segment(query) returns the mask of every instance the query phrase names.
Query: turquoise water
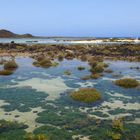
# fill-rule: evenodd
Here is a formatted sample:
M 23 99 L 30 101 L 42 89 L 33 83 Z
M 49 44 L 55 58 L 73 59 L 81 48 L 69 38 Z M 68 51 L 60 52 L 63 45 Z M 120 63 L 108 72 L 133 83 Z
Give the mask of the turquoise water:
M 32 44 L 75 44 L 73 41 L 80 41 L 91 40 L 95 39 L 96 38 L 84 37 L 60 37 L 61 38 L 57 37 L 50 37 L 46 38 L 0 38 L 0 43 L 11 43 L 9 42 L 14 41 L 16 43 Z M 85 43 L 88 44 L 115 44 L 113 43 L 117 44 L 121 44 L 121 42 L 102 42 L 94 43 L 88 42 L 90 43 Z M 83 44 L 84 44 L 82 41 L 81 43 L 79 42 L 77 43 L 77 42 L 75 43 L 77 44 Z M 98 38 L 99 40 L 101 39 L 99 38 Z M 135 42 L 134 42 L 134 43 L 138 44 Z
M 66 44 L 69 43 L 67 44 L 72 43 L 69 41 L 76 40 L 82 40 L 91 39 L 89 38 L 64 38 L 66 37 L 60 38 L 54 38 L 56 37 L 52 38 L 51 37 L 49 38 L 0 38 L 0 43 L 11 43 L 9 42 L 14 41 L 15 43 L 19 43 L 34 44 Z
M 34 59 L 29 58 L 17 57 L 16 60 L 19 66 L 13 75 L 5 77 L 6 76 L 0 76 L 0 119 L 13 120 L 27 124 L 30 127 L 25 131 L 29 132 L 40 133 L 50 134 L 54 135 L 53 139 L 59 139 L 55 135 L 58 135 L 65 140 L 79 135 L 85 137 L 91 136 L 91 140 L 92 139 L 100 137 L 99 139 L 111 139 L 106 135 L 106 131 L 113 131 L 111 128 L 111 121 L 116 118 L 123 117 L 125 118 L 125 127 L 127 128 L 123 133 L 123 139 L 126 139 L 127 134 L 129 130 L 130 137 L 131 139 L 131 135 L 136 135 L 140 130 L 139 123 L 140 125 L 140 87 L 132 89 L 126 89 L 116 86 L 114 83 L 115 80 L 125 77 L 132 77 L 140 81 L 140 70 L 136 69 L 129 69 L 132 67 L 139 66 L 140 64 L 139 62 L 116 61 L 105 60 L 109 65 L 109 69 L 113 69 L 113 73 L 104 73 L 104 76 L 96 80 L 88 80 L 86 81 L 82 80 L 83 77 L 90 74 L 88 64 L 79 60 L 64 60 L 63 62 L 59 62 L 59 66 L 46 69 L 34 67 L 32 64 Z M 76 90 L 82 87 L 93 87 L 100 91 L 103 97 L 101 101 L 91 104 L 86 104 L 74 101 L 69 96 L 72 91 Z M 73 73 L 69 76 L 64 75 L 64 71 L 69 70 Z M 77 66 L 83 66 L 87 68 L 82 71 L 77 70 Z M 101 122 L 97 127 L 96 123 L 97 120 L 101 120 Z M 33 113 L 33 110 L 38 112 L 38 114 Z M 136 130 L 136 133 L 131 133 Z M 14 116 L 19 115 L 18 118 Z M 11 115 L 7 115 L 8 112 Z

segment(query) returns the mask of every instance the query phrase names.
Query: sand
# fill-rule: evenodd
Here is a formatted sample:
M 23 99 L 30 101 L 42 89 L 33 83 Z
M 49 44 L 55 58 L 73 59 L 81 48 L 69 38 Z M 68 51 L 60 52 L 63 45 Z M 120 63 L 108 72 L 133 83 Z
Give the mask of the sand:
M 76 139 L 81 140 L 90 140 L 89 137 L 90 136 L 77 135 L 73 135 L 72 138 L 74 140 L 78 140 Z
M 17 82 L 18 84 L 10 87 L 31 87 L 32 89 L 36 89 L 37 91 L 47 93 L 49 96 L 48 95 L 47 100 L 55 100 L 59 98 L 61 93 L 63 93 L 68 90 L 71 89 L 71 88 L 66 85 L 64 80 L 60 77 L 55 78 L 49 79 L 34 78 L 23 81 Z
M 79 84 L 81 88 L 92 87 L 98 83 L 95 82 L 88 82 L 88 81 L 83 83 L 81 82 L 76 83 L 78 86 Z
M 114 100 L 113 103 L 105 101 L 106 102 L 103 102 L 102 106 L 108 106 L 112 109 L 121 108 L 119 109 L 133 110 L 139 110 L 140 108 L 140 103 L 128 103 L 124 104 L 123 101 L 118 100 Z
M 112 101 L 114 102 L 110 102 L 104 101 L 98 108 L 97 106 L 95 107 L 90 108 L 86 107 L 84 109 L 82 108 L 78 109 L 82 112 L 87 113 L 88 110 L 91 109 L 92 109 L 92 111 L 93 113 L 97 111 L 99 111 L 103 113 L 104 114 L 108 115 L 108 117 L 100 117 L 96 115 L 87 114 L 91 117 L 94 117 L 98 119 L 106 120 L 110 120 L 110 119 L 112 120 L 116 118 L 128 116 L 130 116 L 133 114 L 129 113 L 124 113 L 114 114 L 116 115 L 109 114 L 110 109 L 111 110 L 114 110 L 118 108 L 128 110 L 139 110 L 140 108 L 140 103 L 130 103 L 124 104 L 123 101 L 117 100 Z M 109 107 L 111 108 L 107 108 L 107 106 Z M 138 119 L 137 122 L 139 121 Z
M 32 108 L 30 112 L 20 112 L 17 110 L 12 111 L 8 112 L 5 112 L 3 108 L 1 108 L 1 106 L 5 105 L 9 105 L 9 103 L 7 103 L 3 100 L 0 100 L 0 121 L 1 120 L 3 119 L 9 121 L 16 121 L 20 123 L 23 123 L 29 126 L 26 130 L 27 132 L 31 132 L 36 128 L 42 126 L 43 124 L 38 123 L 35 121 L 38 116 L 37 113 L 33 113 L 33 111 L 37 111 L 39 113 L 43 111 L 44 110 L 40 107 L 34 108 Z M 17 115 L 19 115 L 19 117 L 14 117 Z
M 120 97 L 118 98 L 122 97 L 120 98 L 132 99 L 132 97 L 123 95 L 124 94 L 116 93 L 111 94 L 110 92 L 106 92 L 107 94 L 113 97 Z
M 90 44 L 103 43 L 103 40 L 74 40 L 76 41 L 72 40 L 74 41 L 70 41 L 70 43 L 75 44 Z

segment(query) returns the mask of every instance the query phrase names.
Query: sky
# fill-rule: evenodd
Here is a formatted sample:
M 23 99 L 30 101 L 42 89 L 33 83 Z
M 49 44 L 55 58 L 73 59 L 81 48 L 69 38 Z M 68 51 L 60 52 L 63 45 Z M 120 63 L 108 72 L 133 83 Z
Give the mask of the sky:
M 140 37 L 140 0 L 0 0 L 0 29 L 6 29 L 16 33 L 22 34 L 25 33 L 30 33 L 34 35 L 43 36 L 62 36 L 97 37 Z

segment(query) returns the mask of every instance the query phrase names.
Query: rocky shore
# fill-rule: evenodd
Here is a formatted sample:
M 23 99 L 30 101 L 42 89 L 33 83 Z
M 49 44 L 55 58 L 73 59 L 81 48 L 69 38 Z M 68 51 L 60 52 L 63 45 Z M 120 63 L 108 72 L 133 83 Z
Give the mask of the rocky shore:
M 140 44 L 101 44 L 87 45 L 83 44 L 71 45 L 57 44 L 59 45 L 40 44 L 31 45 L 23 44 L 17 44 L 13 42 L 9 43 L 0 43 L 0 56 L 18 56 L 33 57 L 38 56 L 40 55 L 49 57 L 51 59 L 61 59 L 65 58 L 67 59 L 71 59 L 75 58 L 80 59 L 84 61 L 88 61 L 91 57 L 101 58 L 119 60 L 139 61 L 140 61 Z

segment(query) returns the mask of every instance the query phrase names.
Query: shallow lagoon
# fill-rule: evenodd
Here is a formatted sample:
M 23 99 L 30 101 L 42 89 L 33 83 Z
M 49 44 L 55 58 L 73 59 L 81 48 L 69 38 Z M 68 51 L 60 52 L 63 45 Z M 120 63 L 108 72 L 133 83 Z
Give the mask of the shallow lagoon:
M 104 76 L 96 80 L 89 80 L 85 81 L 81 79 L 85 76 L 90 74 L 88 64 L 79 60 L 65 60 L 59 64 L 59 66 L 46 69 L 42 68 L 35 67 L 32 65 L 33 59 L 29 58 L 18 57 L 16 60 L 19 66 L 19 67 L 13 75 L 5 77 L 0 75 L 0 119 L 4 119 L 13 121 L 14 120 L 28 125 L 27 132 L 44 133 L 50 136 L 53 140 L 59 139 L 55 136 L 59 133 L 61 140 L 74 139 L 78 137 L 82 137 L 82 139 L 97 139 L 100 135 L 101 139 L 110 139 L 106 136 L 107 130 L 112 131 L 110 124 L 111 120 L 121 117 L 125 117 L 125 124 L 127 127 L 127 134 L 129 131 L 131 139 L 131 133 L 135 130 L 137 134 L 140 130 L 140 87 L 133 89 L 126 89 L 116 86 L 114 83 L 115 80 L 125 77 L 131 77 L 135 78 L 140 82 L 140 70 L 136 69 L 130 69 L 130 67 L 136 67 L 140 65 L 140 63 L 136 62 L 117 61 L 105 60 L 109 65 L 109 69 L 113 69 L 113 73 L 104 73 Z M 72 100 L 69 95 L 71 91 L 76 90 L 81 87 L 94 87 L 102 93 L 103 97 L 101 101 L 91 104 L 86 104 L 77 102 Z M 85 66 L 86 70 L 80 71 L 76 68 L 79 66 Z M 70 70 L 72 74 L 68 76 L 63 74 L 66 70 Z M 125 132 L 123 135 L 123 139 L 125 139 Z M 101 121 L 97 126 L 97 122 Z

